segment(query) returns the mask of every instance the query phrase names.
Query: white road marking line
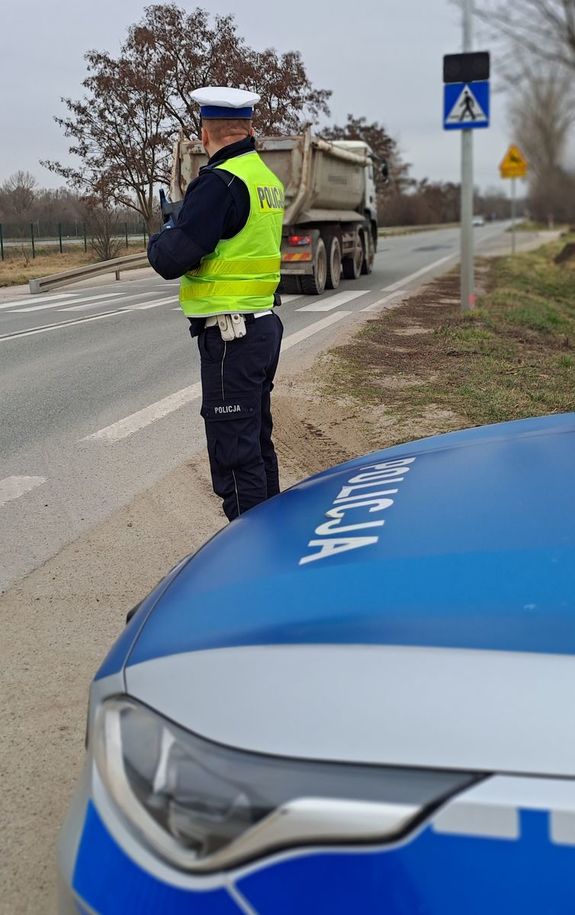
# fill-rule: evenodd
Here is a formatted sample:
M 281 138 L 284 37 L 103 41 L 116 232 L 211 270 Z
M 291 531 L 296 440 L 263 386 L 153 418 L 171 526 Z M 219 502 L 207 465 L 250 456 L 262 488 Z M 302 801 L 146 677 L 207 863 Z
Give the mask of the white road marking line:
M 126 302 L 131 302 L 134 298 L 141 302 L 148 296 L 156 294 L 151 290 L 147 292 L 137 293 L 127 295 L 123 295 L 123 297 L 120 301 L 112 303 L 123 307 Z M 93 307 L 92 303 L 96 300 L 89 300 L 85 304 L 62 307 L 58 309 L 61 312 L 79 312 Z M 155 299 L 154 302 L 168 301 L 172 301 L 172 297 L 167 297 L 163 300 Z
M 60 310 L 75 310 L 80 307 L 88 307 L 86 306 L 72 306 L 68 309 L 63 309 L 61 301 L 57 303 L 53 303 L 13 309 L 15 313 L 26 313 L 53 308 L 57 308 Z M 109 293 L 96 296 L 90 299 L 90 304 L 101 300 L 123 295 L 117 291 L 116 293 Z
M 63 294 L 47 297 L 31 297 L 0 303 L 0 309 L 5 310 L 3 309 L 15 308 L 22 305 L 26 305 L 35 302 L 36 304 L 48 301 L 54 302 L 57 300 L 74 298 L 78 298 L 78 294 L 69 293 L 67 294 Z
M 363 290 L 344 292 L 316 301 L 297 309 L 300 312 L 323 312 L 330 311 L 359 297 L 368 294 L 374 290 Z
M 58 308 L 58 312 L 70 312 L 75 313 L 87 310 L 93 307 L 96 302 L 100 305 L 105 304 L 97 300 L 110 298 L 110 303 L 118 306 L 123 305 L 125 301 L 128 301 L 137 296 L 132 295 L 125 295 L 122 293 L 109 293 L 109 294 L 92 298 L 85 298 L 81 304 L 67 305 Z M 111 296 L 122 295 L 122 299 L 118 301 L 113 300 Z M 148 295 L 154 293 L 147 293 Z M 138 296 L 140 298 L 143 296 Z
M 18 498 L 24 494 L 30 491 L 46 482 L 46 478 L 35 476 L 11 476 L 0 481 L 0 506 Z
M 436 268 L 450 260 L 458 258 L 460 253 L 456 252 L 443 257 L 436 261 L 395 282 L 385 287 L 380 291 L 387 292 L 394 291 Z
M 88 317 L 80 318 L 76 320 L 61 322 L 32 329 L 25 330 L 17 333 L 8 334 L 0 336 L 0 343 L 7 342 L 24 337 L 45 333 L 52 331 L 111 317 L 122 314 L 128 314 L 127 308 L 122 310 L 108 312 Z
M 372 312 L 377 311 L 392 300 L 397 298 L 406 293 L 404 289 L 400 289 L 385 296 L 381 299 L 361 309 L 362 312 Z
M 281 294 L 282 304 L 288 304 L 301 299 L 304 298 L 304 294 L 298 295 L 287 295 Z
M 201 395 L 201 382 L 197 383 L 181 390 L 100 430 L 85 437 L 80 441 L 99 441 L 114 442 L 124 439 L 155 421 L 162 418 L 186 405 Z
M 328 316 L 308 326 L 301 330 L 290 335 L 282 341 L 282 352 L 289 349 L 335 323 L 341 319 L 349 316 L 353 312 L 345 311 L 341 311 Z
M 181 390 L 81 439 L 82 442 L 100 442 L 113 443 L 124 439 L 141 430 L 147 426 L 201 397 L 201 383 L 198 382 Z M 337 312 L 310 325 L 302 330 L 288 336 L 282 343 L 282 352 L 294 346 L 351 314 L 351 312 Z
M 152 308 L 158 307 L 164 304 L 169 304 L 178 300 L 178 296 L 165 296 L 165 297 L 149 302 L 127 306 L 127 310 L 144 310 Z

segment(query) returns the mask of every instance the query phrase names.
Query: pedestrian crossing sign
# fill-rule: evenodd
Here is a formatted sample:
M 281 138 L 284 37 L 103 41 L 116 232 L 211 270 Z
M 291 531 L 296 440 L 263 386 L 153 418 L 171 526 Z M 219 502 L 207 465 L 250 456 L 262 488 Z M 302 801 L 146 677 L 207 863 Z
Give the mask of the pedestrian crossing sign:
M 444 85 L 444 129 L 469 129 L 484 128 L 489 126 L 489 80 L 466 83 L 448 83 Z

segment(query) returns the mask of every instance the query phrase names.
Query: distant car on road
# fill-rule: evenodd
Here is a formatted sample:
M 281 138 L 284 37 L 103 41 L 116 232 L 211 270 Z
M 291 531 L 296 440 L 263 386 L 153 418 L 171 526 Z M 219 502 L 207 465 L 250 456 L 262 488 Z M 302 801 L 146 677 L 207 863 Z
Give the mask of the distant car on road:
M 485 225 L 485 220 L 484 216 L 480 215 L 477 215 L 473 217 L 473 226 L 480 227 Z
M 203 915 L 366 915 L 557 915 L 575 911 L 575 514 L 575 413 L 471 429 L 426 439 L 368 455 L 320 473 L 244 515 L 172 571 L 141 604 L 96 675 L 90 693 L 86 766 L 60 838 L 60 913 L 187 913 Z

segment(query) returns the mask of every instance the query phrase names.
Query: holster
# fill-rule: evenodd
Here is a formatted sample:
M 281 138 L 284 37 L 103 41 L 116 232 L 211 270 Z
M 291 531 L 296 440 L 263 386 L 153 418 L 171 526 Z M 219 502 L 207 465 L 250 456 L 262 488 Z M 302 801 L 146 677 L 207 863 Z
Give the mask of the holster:
M 223 342 L 231 342 L 232 340 L 241 338 L 246 335 L 246 322 L 244 316 L 235 312 L 234 314 L 226 314 L 218 315 L 217 322 Z

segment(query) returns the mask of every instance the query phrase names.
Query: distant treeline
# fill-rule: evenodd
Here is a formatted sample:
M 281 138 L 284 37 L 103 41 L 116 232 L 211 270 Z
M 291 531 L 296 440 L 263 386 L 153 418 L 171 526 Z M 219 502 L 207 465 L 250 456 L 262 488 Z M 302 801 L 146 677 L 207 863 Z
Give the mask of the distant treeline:
M 452 182 L 430 182 L 428 178 L 402 186 L 389 186 L 379 197 L 379 221 L 381 226 L 418 225 L 427 225 L 458 222 L 460 217 L 460 185 Z M 508 218 L 510 214 L 510 202 L 508 197 L 497 188 L 483 193 L 476 191 L 474 197 L 474 212 L 488 219 L 501 219 Z M 524 206 L 520 201 L 518 208 L 519 213 L 523 214 Z
M 0 222 L 4 239 L 29 237 L 31 223 L 34 227 L 34 233 L 37 238 L 58 237 L 60 231 L 63 236 L 81 237 L 85 231 L 92 232 L 95 219 L 94 204 L 78 193 L 64 188 L 54 189 L 40 188 L 35 178 L 28 172 L 18 171 L 0 185 Z M 124 231 L 127 224 L 128 234 L 136 234 L 142 231 L 143 221 L 139 214 L 127 208 L 116 208 L 115 214 L 118 231 Z

